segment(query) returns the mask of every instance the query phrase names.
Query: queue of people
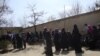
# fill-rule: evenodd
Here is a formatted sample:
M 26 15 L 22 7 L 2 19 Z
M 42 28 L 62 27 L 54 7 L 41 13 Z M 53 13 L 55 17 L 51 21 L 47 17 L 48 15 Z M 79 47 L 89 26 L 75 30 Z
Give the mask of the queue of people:
M 81 35 L 78 29 L 77 25 L 74 25 L 74 28 L 72 34 L 70 32 L 66 32 L 64 28 L 60 29 L 62 30 L 56 29 L 54 31 L 50 32 L 49 28 L 48 31 L 46 27 L 44 30 L 45 34 L 44 32 L 43 34 L 45 38 L 44 40 L 46 40 L 46 44 L 47 42 L 46 47 L 46 48 L 49 48 L 45 50 L 50 53 L 53 53 L 48 51 L 51 50 L 52 50 L 52 46 L 51 45 L 52 41 L 53 41 L 55 48 L 55 52 L 65 51 L 65 50 L 69 51 L 71 46 L 74 50 L 75 48 L 75 52 L 78 53 L 83 53 L 82 49 L 80 48 L 82 48 L 81 41 Z M 45 31 L 46 28 L 46 32 L 47 30 L 49 34 L 50 34 L 52 35 L 48 35 Z M 46 35 L 46 36 L 45 37 L 45 35 Z M 48 46 L 49 46 L 50 47 L 48 47 Z M 48 53 L 48 55 L 49 55 L 49 54 Z
M 100 44 L 99 46 L 100 42 L 100 25 L 96 26 L 92 26 L 85 24 L 85 28 L 86 32 L 83 33 L 85 33 L 85 37 L 83 37 L 83 36 L 80 32 L 77 25 L 75 24 L 73 27 L 72 33 L 65 31 L 65 30 L 63 27 L 60 31 L 60 29 L 55 29 L 55 30 L 51 32 L 52 31 L 46 28 L 45 27 L 44 31 L 45 33 L 43 33 L 44 37 L 44 40 L 47 40 L 45 42 L 47 43 L 46 46 L 47 49 L 45 50 L 50 53 L 52 53 L 51 51 L 49 52 L 49 50 L 53 50 L 52 49 L 52 45 L 51 47 L 52 40 L 53 42 L 55 47 L 55 51 L 58 52 L 66 50 L 69 51 L 71 47 L 72 48 L 75 50 L 75 53 L 84 53 L 84 51 L 82 49 L 83 43 L 86 43 L 85 47 L 92 49 L 100 48 Z M 47 33 L 45 31 L 49 32 Z M 46 55 L 48 56 L 50 54 Z M 48 34 L 49 33 L 49 36 Z
M 69 32 L 64 29 L 66 28 L 58 29 L 56 27 L 56 29 L 52 31 L 51 29 L 45 28 L 44 29 L 44 30 L 39 32 L 33 33 L 34 32 L 22 33 L 12 33 L 8 32 L 7 34 L 0 36 L 3 38 L 0 38 L 0 40 L 2 39 L 6 39 L 12 42 L 14 50 L 15 49 L 21 49 L 26 48 L 26 43 L 40 42 L 40 41 L 44 42 L 45 46 L 45 50 L 44 54 L 45 52 L 47 56 L 53 56 L 52 47 L 54 45 L 56 53 L 57 52 L 63 51 L 65 50 L 69 51 L 71 47 L 72 48 L 75 49 L 75 53 L 83 53 L 82 48 L 84 42 L 85 46 L 90 48 L 91 49 L 100 48 L 100 25 L 96 26 L 92 26 L 87 24 L 85 24 L 84 29 L 84 37 L 81 36 L 83 36 L 80 32 L 77 25 L 75 24 L 73 27 L 73 28 L 72 32 Z
M 100 50 L 100 44 L 99 46 L 100 40 L 100 25 L 96 26 L 92 26 L 87 24 L 85 24 L 85 32 L 87 32 L 83 35 L 85 35 L 84 40 L 85 46 L 89 47 L 89 49 L 94 49 L 99 48 Z
M 26 41 L 24 36 L 22 35 L 24 34 L 19 34 L 15 33 L 17 34 L 13 34 L 9 32 L 8 33 L 1 36 L 1 39 L 6 41 L 7 40 L 11 42 L 13 46 L 13 49 L 21 49 L 26 48 Z M 4 38 L 4 36 L 5 36 L 5 37 Z

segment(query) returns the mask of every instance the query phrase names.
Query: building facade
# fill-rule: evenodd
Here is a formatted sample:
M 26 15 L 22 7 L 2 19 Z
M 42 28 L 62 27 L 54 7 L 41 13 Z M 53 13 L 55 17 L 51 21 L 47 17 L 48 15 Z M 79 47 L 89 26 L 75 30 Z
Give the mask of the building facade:
M 23 28 L 21 27 L 0 27 L 0 35 L 5 34 L 8 32 L 15 33 L 17 33 L 22 32 Z

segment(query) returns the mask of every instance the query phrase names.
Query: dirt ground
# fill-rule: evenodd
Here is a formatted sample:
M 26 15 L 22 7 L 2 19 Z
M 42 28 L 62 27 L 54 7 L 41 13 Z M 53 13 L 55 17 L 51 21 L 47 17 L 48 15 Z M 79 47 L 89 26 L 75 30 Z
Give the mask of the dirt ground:
M 9 52 L 4 54 L 0 54 L 0 56 L 45 56 L 45 54 L 43 54 L 44 49 L 44 45 L 30 45 L 32 46 L 27 45 L 27 48 L 23 50 L 13 50 Z M 82 54 L 75 54 L 75 51 L 74 50 L 67 52 L 66 51 L 64 52 L 58 53 L 60 54 L 54 53 L 54 51 L 55 51 L 53 46 L 53 51 L 54 54 L 52 55 L 57 56 L 100 56 L 100 51 L 94 51 L 82 49 L 84 50 L 84 53 Z

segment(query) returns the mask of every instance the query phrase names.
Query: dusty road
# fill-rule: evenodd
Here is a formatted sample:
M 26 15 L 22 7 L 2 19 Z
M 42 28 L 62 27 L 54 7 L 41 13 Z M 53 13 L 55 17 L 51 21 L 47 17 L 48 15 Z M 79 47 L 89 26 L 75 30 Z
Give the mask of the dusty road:
M 14 50 L 10 52 L 4 54 L 0 54 L 0 56 L 45 56 L 45 54 L 43 54 L 44 48 L 43 47 L 45 46 L 41 45 L 35 45 L 31 46 L 28 46 L 26 49 L 22 50 Z M 100 56 L 100 51 L 96 51 L 84 50 L 85 52 L 82 54 L 75 54 L 74 50 L 71 50 L 73 51 L 59 53 L 59 55 L 58 55 L 54 53 L 54 56 Z M 54 47 L 53 50 L 54 52 Z

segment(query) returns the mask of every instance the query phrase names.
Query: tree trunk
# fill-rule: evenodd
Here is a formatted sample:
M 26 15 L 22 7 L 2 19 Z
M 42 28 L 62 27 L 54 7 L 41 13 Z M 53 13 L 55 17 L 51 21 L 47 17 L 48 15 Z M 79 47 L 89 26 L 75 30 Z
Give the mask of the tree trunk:
M 34 27 L 34 29 L 35 35 L 37 31 L 36 26 L 35 24 Z

